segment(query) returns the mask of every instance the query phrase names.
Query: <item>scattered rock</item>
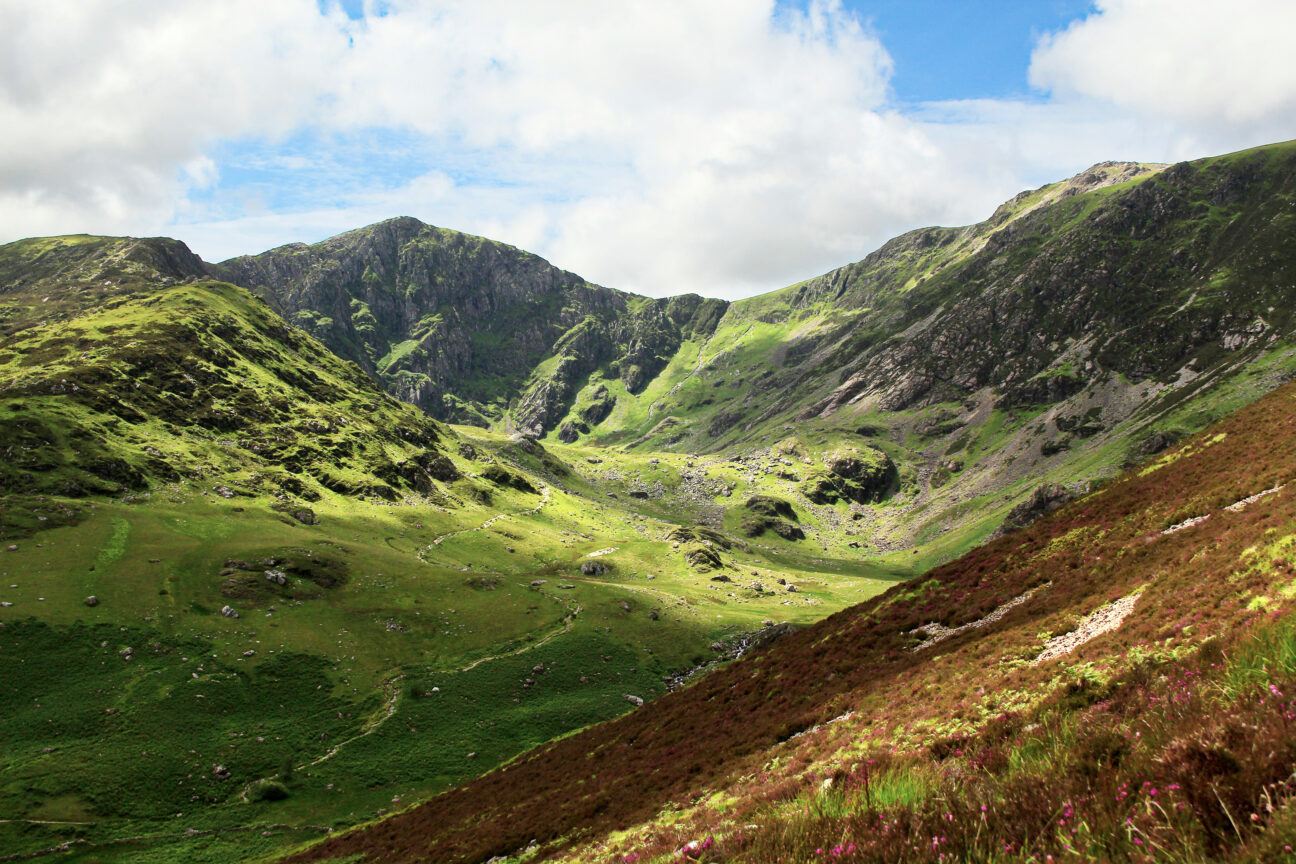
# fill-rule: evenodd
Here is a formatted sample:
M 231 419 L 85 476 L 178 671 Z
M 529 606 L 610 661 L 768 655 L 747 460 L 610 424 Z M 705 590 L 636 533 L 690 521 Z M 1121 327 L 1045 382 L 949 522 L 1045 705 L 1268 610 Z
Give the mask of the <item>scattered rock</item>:
M 287 576 L 282 571 L 275 569 L 271 569 L 264 572 L 266 580 L 281 586 L 287 585 Z
M 219 780 L 225 780 L 230 779 L 232 773 L 226 766 L 218 764 L 214 764 L 211 768 L 212 775 Z
M 538 587 L 546 584 L 547 580 L 541 579 L 536 579 L 531 581 L 530 586 L 533 587 Z
M 230 606 L 225 604 L 220 610 L 220 614 L 225 617 L 235 619 L 239 618 L 239 613 Z

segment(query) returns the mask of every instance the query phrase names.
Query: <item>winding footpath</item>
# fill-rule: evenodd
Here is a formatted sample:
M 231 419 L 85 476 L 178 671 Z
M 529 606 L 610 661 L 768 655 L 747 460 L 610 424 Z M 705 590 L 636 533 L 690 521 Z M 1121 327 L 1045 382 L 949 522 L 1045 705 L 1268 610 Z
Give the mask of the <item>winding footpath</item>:
M 487 656 L 478 659 L 462 667 L 446 670 L 431 670 L 442 674 L 455 674 L 467 672 L 483 663 L 519 655 L 540 647 L 558 636 L 569 632 L 579 614 L 583 611 L 583 607 L 573 601 L 569 603 L 556 595 L 553 599 L 557 600 L 565 606 L 568 610 L 562 621 L 561 626 L 552 631 L 537 641 L 528 643 L 514 650 Z
M 419 550 L 417 554 L 420 559 L 427 563 L 425 556 L 435 547 L 440 545 L 446 540 L 452 537 L 477 531 L 485 530 L 500 520 L 507 518 L 519 518 L 537 513 L 550 502 L 552 495 L 552 488 L 547 484 L 542 484 L 541 495 L 541 500 L 535 507 L 513 513 L 504 513 L 498 514 L 486 520 L 477 527 L 461 529 L 440 535 L 433 539 L 431 543 Z
M 648 409 L 648 418 L 652 419 L 659 404 L 677 393 L 684 384 L 698 374 L 705 363 L 715 360 L 723 351 L 709 357 L 705 357 L 705 350 L 715 336 L 714 331 L 699 348 L 697 360 L 693 369 L 682 379 L 670 388 L 668 392 L 651 403 Z M 750 324 L 746 331 L 735 339 L 732 347 L 736 347 L 754 328 L 754 324 Z

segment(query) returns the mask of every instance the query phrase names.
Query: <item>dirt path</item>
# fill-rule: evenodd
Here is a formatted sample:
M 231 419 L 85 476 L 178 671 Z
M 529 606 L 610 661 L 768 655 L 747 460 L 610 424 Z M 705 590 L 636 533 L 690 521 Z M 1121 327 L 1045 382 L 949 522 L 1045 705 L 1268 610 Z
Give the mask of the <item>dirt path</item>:
M 552 631 L 539 640 L 522 646 L 514 650 L 480 658 L 463 667 L 447 670 L 431 670 L 443 674 L 468 672 L 483 663 L 519 655 L 533 650 L 542 646 L 558 636 L 569 632 L 579 614 L 583 611 L 583 607 L 574 602 L 569 603 L 561 598 L 553 597 L 566 607 L 568 611 L 562 622 L 562 626 Z
M 689 380 L 697 375 L 707 359 L 714 360 L 717 355 L 707 358 L 703 354 L 715 335 L 714 331 L 699 348 L 697 360 L 693 369 L 682 379 L 678 382 L 665 394 L 652 402 L 648 409 L 648 418 L 652 419 L 659 403 L 672 396 Z M 746 331 L 734 340 L 735 347 L 753 330 L 755 324 L 751 324 Z
M 367 719 L 361 727 L 361 731 L 356 735 L 337 743 L 323 755 L 310 762 L 298 767 L 299 770 L 320 764 L 334 756 L 341 748 L 373 733 L 394 714 L 399 697 L 401 684 L 404 679 L 402 675 L 397 674 L 383 682 L 383 687 L 386 698 L 384 705 Z
M 511 517 L 515 518 L 534 514 L 538 512 L 550 502 L 552 495 L 552 488 L 548 485 L 543 483 L 541 491 L 541 500 L 535 507 L 514 513 L 504 513 L 498 514 L 486 520 L 477 527 L 462 529 L 444 534 L 434 538 L 432 542 L 418 551 L 417 556 L 426 562 L 425 556 L 433 547 L 441 545 L 444 541 L 452 537 L 464 534 L 487 529 L 499 520 Z
M 299 771 L 321 764 L 336 755 L 343 747 L 371 734 L 375 731 L 394 714 L 400 691 L 400 686 L 404 679 L 402 675 L 398 674 L 382 682 L 382 687 L 386 698 L 383 705 L 366 719 L 357 734 L 334 745 L 321 756 L 309 762 L 296 766 L 294 770 Z M 244 786 L 238 796 L 241 801 L 248 802 L 248 792 L 258 784 L 274 778 L 264 777 L 253 781 Z

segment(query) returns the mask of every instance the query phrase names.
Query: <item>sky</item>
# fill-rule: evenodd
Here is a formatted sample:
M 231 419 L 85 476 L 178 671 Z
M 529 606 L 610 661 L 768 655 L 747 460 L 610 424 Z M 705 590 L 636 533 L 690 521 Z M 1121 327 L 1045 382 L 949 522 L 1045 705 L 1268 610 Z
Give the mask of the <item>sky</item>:
M 732 298 L 770 291 L 861 258 L 892 236 L 915 227 L 979 222 L 1006 198 L 1110 159 L 1171 163 L 1296 138 L 1296 70 L 1287 44 L 1296 27 L 1295 0 L 470 0 L 0 0 L 0 242 L 49 234 L 92 233 L 178 237 L 211 262 L 292 242 L 312 242 L 398 214 L 511 243 L 600 284 L 659 297 L 688 291 Z

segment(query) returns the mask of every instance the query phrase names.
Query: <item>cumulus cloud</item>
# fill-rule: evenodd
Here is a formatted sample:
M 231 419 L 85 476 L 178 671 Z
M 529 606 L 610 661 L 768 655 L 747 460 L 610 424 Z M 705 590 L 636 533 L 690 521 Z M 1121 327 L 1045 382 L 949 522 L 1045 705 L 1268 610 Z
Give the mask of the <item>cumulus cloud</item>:
M 1274 42 L 1295 23 L 1286 0 L 1238 0 L 1225 27 L 1212 23 L 1206 0 L 1103 0 L 1097 11 L 1041 41 L 1031 67 L 1031 83 L 1052 93 L 1048 100 L 944 103 L 898 112 L 890 101 L 891 60 L 879 38 L 835 0 L 814 0 L 802 9 L 765 0 L 567 0 L 560 4 L 515 0 L 373 0 L 358 21 L 317 0 L 238 0 L 182 4 L 157 0 L 6 0 L 0 14 L 0 240 L 55 232 L 170 233 L 211 259 L 324 236 L 399 213 L 512 242 L 603 284 L 655 294 L 692 290 L 726 297 L 777 287 L 858 258 L 905 227 L 981 219 L 1007 195 L 1106 158 L 1187 158 L 1238 142 L 1257 143 L 1291 129 L 1296 80 Z
M 224 0 L 220 3 L 179 4 L 142 0 L 91 3 L 84 0 L 18 0 L 0 5 L 0 165 L 0 231 L 10 235 L 42 230 L 120 230 L 165 219 L 186 188 L 214 183 L 217 171 L 203 149 L 225 137 L 279 135 L 310 119 L 318 98 L 313 82 L 345 46 L 341 12 L 322 16 L 312 0 Z
M 1296 64 L 1291 63 L 1291 34 L 1296 32 L 1296 4 L 1288 0 L 1233 0 L 1225 5 L 1215 0 L 1098 0 L 1098 11 L 1043 39 L 1032 59 L 1030 82 L 1061 96 L 1082 96 L 1148 116 L 1170 119 L 1194 129 L 1211 129 L 1225 123 L 1266 130 L 1277 125 L 1290 133 L 1296 116 Z

